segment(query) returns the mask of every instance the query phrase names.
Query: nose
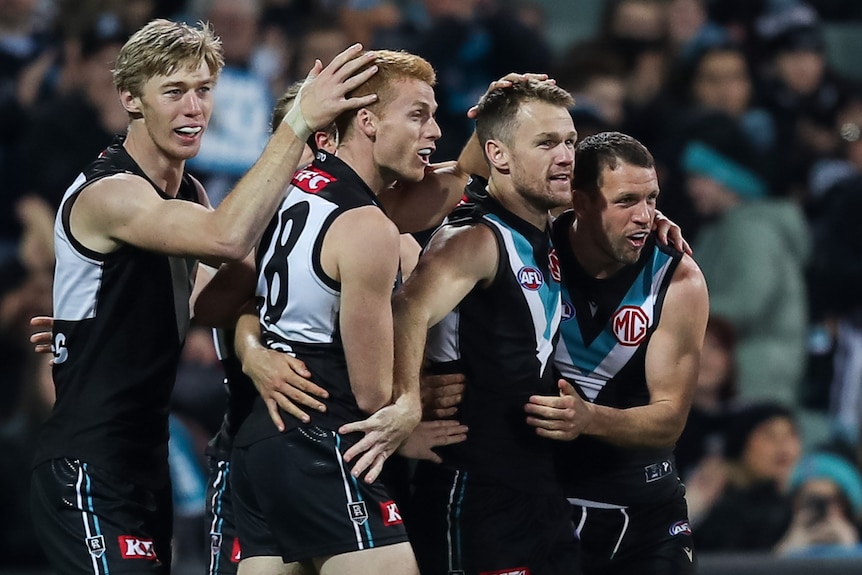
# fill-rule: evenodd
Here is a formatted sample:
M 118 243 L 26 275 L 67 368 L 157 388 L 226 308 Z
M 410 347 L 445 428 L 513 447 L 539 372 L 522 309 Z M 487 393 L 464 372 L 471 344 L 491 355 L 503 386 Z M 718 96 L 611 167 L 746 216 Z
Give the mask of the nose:
M 563 165 L 570 166 L 574 164 L 574 149 L 568 145 L 564 142 L 558 145 L 559 152 L 556 160 L 559 165 Z
M 185 96 L 185 101 L 186 115 L 193 116 L 201 114 L 202 110 L 201 100 L 198 95 L 195 91 L 188 91 Z
M 654 209 L 646 199 L 642 199 L 636 206 L 633 213 L 633 220 L 638 223 L 646 223 L 651 222 L 654 214 Z
M 428 137 L 435 141 L 439 139 L 442 135 L 442 131 L 438 123 L 434 117 L 432 117 L 429 126 L 429 132 Z

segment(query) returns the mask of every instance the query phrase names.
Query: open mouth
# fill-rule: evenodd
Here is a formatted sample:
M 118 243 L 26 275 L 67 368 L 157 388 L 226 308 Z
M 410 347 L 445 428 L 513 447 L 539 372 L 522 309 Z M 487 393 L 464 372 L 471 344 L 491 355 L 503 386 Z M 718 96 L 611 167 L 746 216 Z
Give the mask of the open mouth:
M 430 155 L 434 152 L 434 148 L 430 147 L 426 147 L 418 150 L 417 154 L 422 162 L 426 164 L 430 163 Z
M 189 137 L 193 137 L 199 134 L 203 130 L 203 126 L 185 126 L 175 130 L 175 132 L 182 136 Z
M 640 232 L 630 235 L 629 239 L 632 244 L 637 247 L 642 247 L 645 243 L 648 236 L 648 232 Z

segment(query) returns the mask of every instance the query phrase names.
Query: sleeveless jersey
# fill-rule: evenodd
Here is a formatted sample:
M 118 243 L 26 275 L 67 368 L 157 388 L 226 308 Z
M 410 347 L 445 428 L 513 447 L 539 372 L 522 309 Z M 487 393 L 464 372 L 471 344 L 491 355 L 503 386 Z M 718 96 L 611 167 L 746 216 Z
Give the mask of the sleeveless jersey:
M 336 429 L 344 423 L 364 419 L 368 416 L 359 409 L 350 385 L 339 325 L 340 285 L 323 271 L 320 258 L 324 237 L 336 218 L 349 210 L 366 206 L 379 206 L 372 191 L 350 167 L 335 156 L 318 151 L 314 162 L 295 173 L 285 199 L 262 237 L 257 254 L 257 284 L 256 293 L 263 340 L 267 347 L 289 353 L 304 361 L 312 374 L 312 380 L 330 393 L 325 401 L 326 413 L 313 413 L 312 424 L 327 429 Z M 257 397 L 250 414 L 238 432 L 234 444 L 243 446 L 279 433 L 273 424 L 262 399 Z M 288 430 L 299 424 L 299 420 L 282 411 L 281 415 Z
M 638 261 L 607 279 L 594 279 L 584 271 L 572 252 L 567 233 L 573 219 L 573 212 L 566 212 L 554 223 L 553 236 L 559 253 L 563 282 L 563 317 L 554 360 L 555 366 L 586 400 L 602 405 L 623 409 L 648 404 L 650 397 L 646 382 L 645 361 L 647 347 L 659 320 L 668 285 L 682 256 L 680 252 L 656 244 L 654 236 L 650 235 Z M 561 443 L 557 450 L 559 475 L 567 497 L 613 505 L 656 504 L 681 492 L 671 448 L 656 449 L 619 447 L 594 437 L 584 435 L 571 442 Z
M 83 171 L 66 192 L 59 208 L 54 230 L 56 260 L 53 298 L 55 359 L 52 371 L 57 396 L 51 414 L 42 429 L 35 463 L 64 456 L 92 464 L 152 489 L 167 484 L 168 410 L 181 350 L 189 323 L 189 301 L 195 260 L 163 255 L 127 244 L 106 255 L 85 248 L 72 234 L 69 222 L 72 206 L 84 188 L 105 177 L 124 172 L 145 178 L 165 201 L 200 201 L 193 181 L 185 173 L 176 199 L 170 197 L 148 178 L 123 147 L 120 138 Z
M 446 226 L 485 225 L 495 234 L 499 252 L 498 272 L 488 287 L 475 286 L 457 308 L 429 331 L 426 352 L 431 370 L 438 373 L 464 373 L 468 381 L 458 417 L 470 429 L 466 442 L 440 449 L 445 465 L 469 472 L 475 478 L 485 477 L 512 487 L 537 492 L 554 492 L 553 459 L 549 440 L 538 437 L 534 429 L 526 423 L 525 405 L 532 394 L 557 395 L 551 362 L 560 320 L 560 294 L 559 271 L 548 231 L 538 229 L 508 211 L 485 191 L 486 182 L 475 176 L 468 185 L 465 201 L 451 215 Z

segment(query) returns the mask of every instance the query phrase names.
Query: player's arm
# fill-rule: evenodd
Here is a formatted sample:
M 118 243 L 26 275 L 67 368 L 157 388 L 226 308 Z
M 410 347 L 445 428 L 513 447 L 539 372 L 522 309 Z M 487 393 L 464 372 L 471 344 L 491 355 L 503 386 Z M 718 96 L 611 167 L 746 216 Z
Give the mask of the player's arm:
M 199 289 L 196 281 L 196 294 L 192 302 L 192 307 L 196 321 L 201 324 L 213 327 L 233 327 L 237 320 L 242 310 L 254 296 L 256 276 L 253 252 L 244 259 L 238 262 L 229 262 L 221 265 L 216 271 L 206 266 L 201 266 L 213 276 Z
M 285 427 L 278 408 L 306 423 L 311 420 L 307 410 L 325 411 L 325 406 L 318 398 L 328 398 L 328 392 L 310 381 L 311 374 L 303 362 L 289 354 L 266 348 L 261 342 L 261 334 L 259 320 L 254 305 L 249 301 L 241 312 L 236 324 L 234 346 L 236 354 L 242 365 L 243 372 L 251 379 L 266 405 L 269 414 L 275 426 L 282 432 Z
M 667 292 L 660 321 L 648 345 L 645 362 L 647 384 L 651 400 L 647 406 L 620 409 L 591 404 L 593 414 L 584 433 L 602 438 L 612 443 L 625 446 L 670 447 L 676 442 L 683 429 L 689 410 L 696 381 L 709 310 L 707 288 L 701 272 L 693 260 L 685 255 L 676 271 Z
M 397 229 L 381 210 L 370 206 L 352 210 L 336 218 L 325 236 L 321 251 L 321 259 L 324 270 L 331 269 L 329 261 L 335 264 L 336 272 L 334 276 L 341 284 L 339 324 L 351 386 L 358 405 L 363 412 L 371 414 L 390 402 L 392 395 L 393 342 L 391 297 L 398 270 L 400 255 L 400 237 Z
M 292 110 L 273 134 L 260 157 L 216 210 L 192 202 L 163 201 L 144 178 L 128 174 L 118 174 L 93 183 L 82 191 L 71 212 L 71 225 L 76 236 L 86 247 L 102 253 L 114 251 L 123 243 L 170 255 L 189 255 L 212 261 L 239 260 L 246 256 L 257 241 L 277 206 L 304 151 L 307 139 L 316 129 L 322 129 L 344 111 L 370 104 L 377 99 L 375 95 L 352 99 L 345 96 L 376 72 L 376 67 L 367 65 L 373 61 L 374 53 L 361 54 L 361 46 L 355 45 L 341 53 L 325 68 L 316 63 Z M 130 112 L 138 111 L 141 105 L 137 98 L 123 97 L 124 103 Z
M 397 291 L 393 303 L 395 347 L 395 363 L 393 389 L 394 402 L 364 421 L 351 423 L 340 428 L 339 433 L 361 431 L 367 435 L 344 454 L 347 461 L 358 457 L 351 471 L 355 477 L 367 470 L 365 481 L 373 481 L 381 471 L 386 458 L 402 444 L 416 427 L 421 417 L 421 405 L 419 388 L 419 375 L 428 328 L 438 322 L 448 313 L 479 283 L 491 281 L 496 273 L 499 255 L 496 240 L 489 228 L 482 225 L 455 228 L 445 227 L 435 234 L 409 278 Z M 443 442 L 451 442 L 463 437 L 464 427 L 449 428 L 455 435 L 444 434 Z

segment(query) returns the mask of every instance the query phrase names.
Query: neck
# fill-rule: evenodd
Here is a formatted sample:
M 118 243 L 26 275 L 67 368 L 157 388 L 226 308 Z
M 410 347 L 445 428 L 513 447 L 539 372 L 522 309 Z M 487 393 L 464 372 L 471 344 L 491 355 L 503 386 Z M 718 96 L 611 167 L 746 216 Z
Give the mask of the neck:
M 499 202 L 506 209 L 523 220 L 540 230 L 546 230 L 548 223 L 548 210 L 543 207 L 537 206 L 525 200 L 522 195 L 517 192 L 508 179 L 496 179 L 492 173 L 488 186 L 488 191 L 489 195 Z
M 375 163 L 371 146 L 358 141 L 354 138 L 339 145 L 335 155 L 353 169 L 372 191 L 376 195 L 396 181 L 394 177 L 387 177 Z
M 578 262 L 587 274 L 596 279 L 605 279 L 611 277 L 622 269 L 625 265 L 607 256 L 591 239 L 587 230 L 580 225 L 576 216 L 568 230 L 569 241 L 574 255 Z
M 178 192 L 182 177 L 185 161 L 181 159 L 171 158 L 158 149 L 153 141 L 146 132 L 146 128 L 142 121 L 133 121 L 129 128 L 128 133 L 123 145 L 125 149 L 151 180 L 169 196 L 175 197 Z

